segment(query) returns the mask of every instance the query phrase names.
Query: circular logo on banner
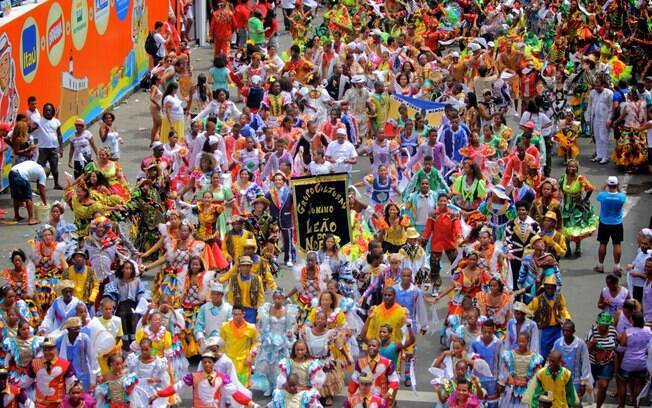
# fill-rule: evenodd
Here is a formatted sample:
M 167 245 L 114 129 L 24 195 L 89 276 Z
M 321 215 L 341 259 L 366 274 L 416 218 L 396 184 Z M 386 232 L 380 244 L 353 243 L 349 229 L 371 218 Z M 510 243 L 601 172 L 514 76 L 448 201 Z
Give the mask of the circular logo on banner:
M 60 62 L 65 46 L 65 25 L 63 13 L 61 6 L 55 2 L 51 7 L 48 14 L 45 35 L 46 45 L 46 49 L 51 65 L 56 66 Z
M 120 21 L 124 21 L 126 18 L 129 10 L 130 4 L 130 0 L 115 0 L 115 7 L 118 18 Z
M 94 14 L 95 26 L 98 34 L 102 35 L 105 33 L 108 26 L 110 10 L 110 0 L 94 0 Z
M 80 50 L 83 48 L 88 34 L 88 9 L 87 0 L 73 0 L 71 12 L 71 31 L 72 39 L 75 49 Z
M 20 51 L 20 63 L 22 75 L 25 82 L 28 83 L 32 82 L 37 73 L 40 56 L 40 45 L 38 27 L 35 20 L 31 17 L 27 17 L 25 21 L 21 32 Z

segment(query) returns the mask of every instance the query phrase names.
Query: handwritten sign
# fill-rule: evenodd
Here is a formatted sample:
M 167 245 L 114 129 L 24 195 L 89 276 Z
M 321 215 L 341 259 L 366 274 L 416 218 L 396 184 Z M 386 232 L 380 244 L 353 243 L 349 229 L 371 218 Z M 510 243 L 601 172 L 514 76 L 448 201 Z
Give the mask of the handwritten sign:
M 292 188 L 295 205 L 294 215 L 299 249 L 304 251 L 319 250 L 326 236 L 332 234 L 340 238 L 339 247 L 343 246 L 351 242 L 351 232 L 349 220 L 348 187 L 348 174 L 335 174 L 330 175 L 293 178 L 290 183 Z

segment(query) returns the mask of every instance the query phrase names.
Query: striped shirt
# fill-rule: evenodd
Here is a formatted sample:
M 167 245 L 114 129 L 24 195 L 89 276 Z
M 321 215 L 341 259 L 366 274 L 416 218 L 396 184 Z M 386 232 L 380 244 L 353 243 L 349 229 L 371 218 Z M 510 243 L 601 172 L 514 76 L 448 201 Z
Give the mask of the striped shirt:
M 593 340 L 595 340 L 596 344 L 593 348 L 589 347 L 589 358 L 591 364 L 600 365 L 605 365 L 614 361 L 618 334 L 614 326 L 610 326 L 607 335 L 605 336 L 600 335 L 597 328 L 597 325 L 593 325 L 588 334 L 586 340 L 587 346 Z

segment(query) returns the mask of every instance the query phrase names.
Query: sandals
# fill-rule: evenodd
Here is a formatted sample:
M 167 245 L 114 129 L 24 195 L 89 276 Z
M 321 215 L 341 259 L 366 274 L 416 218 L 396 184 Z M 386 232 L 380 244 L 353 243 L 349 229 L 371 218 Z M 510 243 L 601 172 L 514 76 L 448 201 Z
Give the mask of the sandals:
M 604 267 L 597 266 L 596 265 L 593 269 L 594 272 L 599 273 L 604 273 Z

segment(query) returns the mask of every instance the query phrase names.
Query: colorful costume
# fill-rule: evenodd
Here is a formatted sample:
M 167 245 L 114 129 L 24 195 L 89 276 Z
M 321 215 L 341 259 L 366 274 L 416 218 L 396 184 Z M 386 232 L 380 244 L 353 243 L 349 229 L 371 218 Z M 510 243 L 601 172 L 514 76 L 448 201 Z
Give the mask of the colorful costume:
M 237 326 L 233 320 L 221 324 L 220 336 L 223 340 L 225 345 L 224 352 L 233 362 L 240 382 L 247 387 L 249 383 L 253 360 L 259 343 L 259 334 L 256 328 L 253 324 L 244 321 L 241 326 Z M 247 365 L 247 359 L 251 359 L 251 363 Z
M 507 406 L 517 408 L 527 408 L 526 403 L 522 399 L 527 387 L 528 382 L 535 374 L 544 361 L 540 355 L 533 352 L 529 352 L 525 354 L 520 354 L 513 350 L 509 350 L 502 353 L 501 360 L 500 383 L 506 387 L 501 400 L 501 406 Z M 511 376 L 513 383 L 508 385 L 507 381 Z
M 257 326 L 260 333 L 260 348 L 255 360 L 256 373 L 253 380 L 264 377 L 268 384 L 261 384 L 260 388 L 264 391 L 271 390 L 278 387 L 276 383 L 279 371 L 279 361 L 289 357 L 292 337 L 288 333 L 293 332 L 296 325 L 297 310 L 295 306 L 290 304 L 285 306 L 285 311 L 283 316 L 277 317 L 271 314 L 273 306 L 271 303 L 266 303 L 260 308 Z
M 582 199 L 582 193 L 593 191 L 593 186 L 584 176 L 578 175 L 576 179 L 570 184 L 566 184 L 566 175 L 562 175 L 559 181 L 559 184 L 563 193 L 562 212 L 562 231 L 567 240 L 578 242 L 587 237 L 593 234 L 597 227 L 598 221 L 598 217 L 594 213 L 591 204 L 587 201 Z

